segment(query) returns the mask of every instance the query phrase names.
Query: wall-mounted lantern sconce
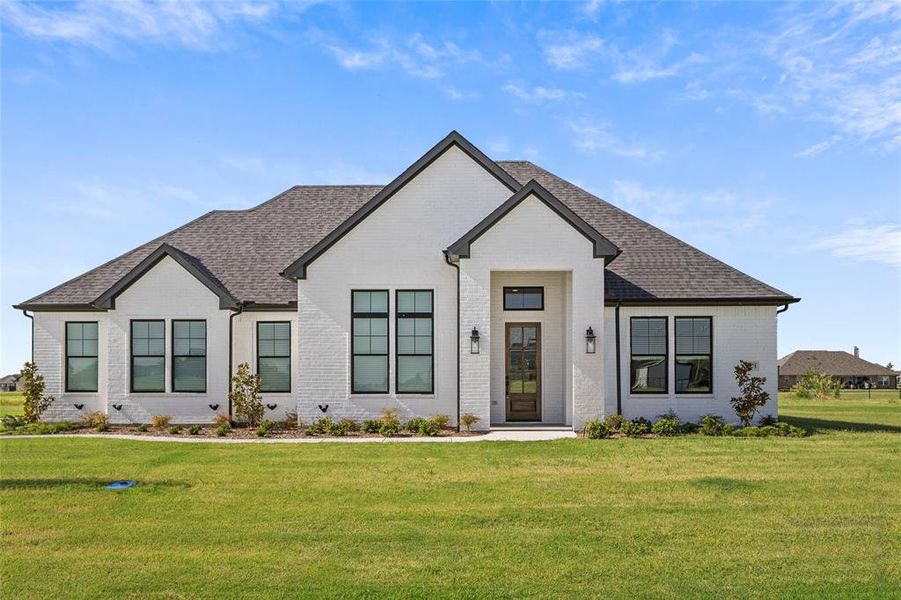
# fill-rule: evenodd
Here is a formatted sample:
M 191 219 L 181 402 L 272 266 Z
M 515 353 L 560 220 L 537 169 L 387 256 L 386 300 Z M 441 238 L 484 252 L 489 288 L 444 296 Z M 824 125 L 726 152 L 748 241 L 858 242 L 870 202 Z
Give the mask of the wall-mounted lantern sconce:
M 266 407 L 271 411 L 277 408 L 277 404 L 266 404 Z
M 326 413 L 328 409 L 329 404 L 320 404 L 318 405 L 317 405 L 319 409 L 322 413 Z
M 121 410 L 123 406 L 122 404 L 112 404 L 113 408 L 118 411 L 122 411 Z
M 78 410 L 82 410 L 84 406 L 84 404 L 73 404 L 74 407 Z
M 476 327 L 473 327 L 470 338 L 471 345 L 470 350 L 471 354 L 480 354 L 480 337 L 479 332 Z
M 586 331 L 585 340 L 586 338 L 586 353 L 591 354 L 596 353 L 596 337 L 591 326 L 590 325 Z
M 211 410 L 215 411 L 219 408 L 219 404 L 210 404 L 208 405 Z

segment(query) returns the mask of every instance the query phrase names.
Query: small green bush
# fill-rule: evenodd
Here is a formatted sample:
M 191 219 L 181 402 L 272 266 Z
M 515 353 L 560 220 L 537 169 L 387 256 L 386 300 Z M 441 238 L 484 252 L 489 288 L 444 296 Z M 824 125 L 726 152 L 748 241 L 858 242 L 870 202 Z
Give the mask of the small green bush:
M 290 410 L 285 412 L 284 418 L 282 422 L 282 427 L 286 430 L 290 430 L 297 429 L 299 425 L 299 421 L 297 411 Z
M 584 422 L 583 436 L 589 439 L 601 439 L 610 437 L 612 430 L 605 420 L 591 419 Z
M 314 420 L 304 432 L 304 434 L 309 436 L 316 435 L 330 435 L 336 424 L 328 415 Z
M 26 421 L 24 417 L 20 416 L 12 415 L 4 415 L 0 420 L 0 425 L 5 429 L 11 430 L 26 425 Z
M 332 436 L 341 437 L 346 435 L 348 432 L 353 431 L 356 427 L 356 423 L 352 420 L 347 418 L 343 418 L 338 421 L 329 423 L 326 427 L 325 434 Z
M 767 433 L 764 427 L 748 426 L 749 427 L 738 428 L 731 434 L 736 437 L 766 437 Z
M 661 415 L 651 428 L 651 432 L 658 436 L 669 437 L 679 435 L 681 432 L 680 422 L 678 418 L 671 414 Z
M 346 432 L 354 432 L 358 430 L 358 424 L 355 420 L 348 418 L 341 418 L 338 423 Z
M 807 435 L 807 431 L 800 427 L 784 422 L 779 422 L 774 426 L 777 431 L 776 435 L 787 437 L 804 437 Z
M 464 413 L 460 418 L 460 424 L 464 427 L 467 432 L 470 432 L 473 425 L 477 424 L 481 419 L 471 413 Z
M 431 419 L 437 423 L 440 429 L 443 429 L 447 427 L 450 421 L 450 416 L 440 413 L 433 416 Z
M 255 431 L 256 435 L 259 437 L 265 437 L 275 432 L 278 428 L 278 423 L 274 421 L 266 419 L 260 422 Z
M 218 413 L 213 421 L 213 426 L 217 428 L 225 424 L 231 426 L 231 421 L 229 415 L 222 413 Z
M 385 437 L 392 437 L 396 435 L 401 431 L 401 427 L 399 422 L 395 420 L 396 421 L 382 422 L 378 432 Z
M 683 422 L 680 426 L 681 433 L 686 434 L 692 434 L 697 433 L 699 429 L 699 425 L 697 423 L 687 422 Z
M 85 414 L 81 418 L 81 422 L 85 427 L 94 428 L 99 428 L 100 426 L 108 424 L 108 416 L 104 413 L 100 411 L 96 411 Z
M 49 435 L 68 432 L 83 429 L 84 425 L 80 423 L 68 422 L 53 423 L 39 422 L 34 423 L 30 423 L 15 429 L 5 430 L 1 433 L 4 435 Z
M 362 427 L 362 431 L 366 433 L 378 433 L 381 426 L 381 422 L 377 419 L 367 419 L 363 421 Z
M 179 425 L 173 425 L 173 426 L 169 428 L 168 432 L 172 435 L 177 435 L 181 433 L 182 429 L 183 428 Z
M 96 428 L 97 433 L 98 432 L 105 432 L 109 431 L 110 427 L 108 423 L 107 422 L 103 422 L 99 424 L 98 424 Z
M 197 435 L 201 432 L 201 427 L 202 426 L 194 424 L 196 425 L 192 425 L 189 429 L 189 434 L 192 435 Z
M 840 394 L 840 385 L 838 381 L 832 377 L 822 372 L 818 372 L 814 369 L 810 369 L 803 376 L 799 378 L 792 390 L 799 398 L 810 399 L 814 398 L 821 399 L 839 398 Z
M 778 424 L 778 420 L 775 416 L 771 415 L 766 415 L 760 419 L 759 424 L 761 426 L 774 426 Z
M 604 422 L 610 430 L 612 432 L 619 432 L 625 420 L 624 416 L 620 414 L 611 414 L 604 417 Z
M 214 431 L 216 436 L 221 437 L 225 437 L 230 433 L 232 429 L 230 424 L 226 421 L 218 425 Z
M 433 418 L 429 419 L 423 420 L 418 431 L 419 435 L 431 437 L 434 437 L 440 434 L 442 427 L 440 421 Z
M 147 432 L 148 428 L 146 424 L 141 423 L 136 426 L 136 431 L 141 432 Z
M 719 436 L 726 435 L 725 430 L 726 427 L 723 418 L 715 415 L 705 415 L 700 420 L 698 429 L 701 434 L 707 436 Z
M 413 417 L 404 424 L 404 429 L 412 433 L 418 433 L 426 419 L 421 417 Z
M 624 421 L 621 427 L 621 432 L 628 437 L 639 437 L 648 433 L 651 429 L 651 425 L 649 421 L 643 417 L 639 417 L 630 421 Z

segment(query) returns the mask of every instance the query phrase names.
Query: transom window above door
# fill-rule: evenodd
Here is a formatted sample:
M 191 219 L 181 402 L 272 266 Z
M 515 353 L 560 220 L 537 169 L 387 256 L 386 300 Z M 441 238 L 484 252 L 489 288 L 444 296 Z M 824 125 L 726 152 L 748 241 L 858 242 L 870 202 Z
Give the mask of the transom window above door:
M 503 287 L 504 311 L 540 310 L 544 310 L 544 287 Z

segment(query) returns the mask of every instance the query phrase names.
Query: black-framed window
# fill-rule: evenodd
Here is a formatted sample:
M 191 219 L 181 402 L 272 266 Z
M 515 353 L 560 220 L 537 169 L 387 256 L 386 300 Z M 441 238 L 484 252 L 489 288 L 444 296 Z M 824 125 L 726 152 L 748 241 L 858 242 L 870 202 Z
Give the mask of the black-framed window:
M 388 290 L 353 290 L 352 295 L 352 393 L 387 393 L 389 388 L 388 298 Z
M 712 393 L 712 317 L 675 317 L 675 393 Z
M 257 322 L 257 372 L 261 378 L 261 392 L 291 392 L 291 326 L 290 322 Z
M 165 320 L 132 320 L 131 325 L 131 392 L 165 392 Z
M 647 393 L 668 393 L 667 376 L 668 367 L 667 362 L 668 346 L 667 317 L 632 317 L 630 324 L 631 364 L 631 392 L 636 394 Z
M 433 393 L 433 292 L 429 290 L 397 290 L 396 295 L 396 393 Z
M 172 355 L 172 392 L 197 392 L 201 393 L 206 391 L 207 339 L 206 320 L 172 320 L 172 331 L 173 346 Z
M 532 310 L 544 310 L 544 287 L 503 287 L 503 294 L 504 310 L 509 311 Z
M 66 392 L 98 392 L 98 322 L 66 322 L 66 343 L 65 347 L 66 359 Z

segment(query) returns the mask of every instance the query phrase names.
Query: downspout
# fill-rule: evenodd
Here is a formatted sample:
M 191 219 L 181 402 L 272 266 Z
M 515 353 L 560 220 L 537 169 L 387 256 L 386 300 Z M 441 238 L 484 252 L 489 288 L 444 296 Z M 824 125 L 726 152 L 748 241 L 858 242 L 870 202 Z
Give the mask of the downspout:
M 34 363 L 34 319 L 33 315 L 29 315 L 26 309 L 21 309 L 24 316 L 30 319 L 31 323 L 31 353 L 30 362 Z
M 789 304 L 785 304 L 781 306 L 783 307 L 777 309 L 776 312 L 777 316 L 779 314 L 787 311 L 790 305 Z
M 232 420 L 232 409 L 233 411 L 231 394 L 233 385 L 232 381 L 233 367 L 233 319 L 243 312 L 243 303 L 238 305 L 238 309 L 232 312 L 229 317 L 229 348 L 228 371 L 229 392 L 228 397 L 228 411 L 229 419 Z
M 459 264 L 456 264 L 451 261 L 447 252 L 445 251 L 444 255 L 446 263 L 456 269 L 457 286 L 456 289 L 456 333 L 457 345 L 456 360 L 457 380 L 456 417 L 457 431 L 460 431 L 460 409 L 461 411 L 460 401 L 461 397 L 460 392 L 461 380 L 460 357 L 461 350 L 460 345 L 460 337 L 461 333 L 460 328 L 460 273 Z
M 622 415 L 621 373 L 620 325 L 620 310 L 621 302 L 618 301 L 615 307 L 615 344 L 616 358 L 615 362 L 616 366 L 616 385 L 617 389 L 616 393 L 617 409 L 616 415 Z

